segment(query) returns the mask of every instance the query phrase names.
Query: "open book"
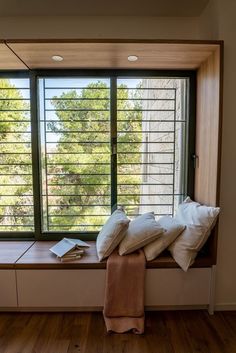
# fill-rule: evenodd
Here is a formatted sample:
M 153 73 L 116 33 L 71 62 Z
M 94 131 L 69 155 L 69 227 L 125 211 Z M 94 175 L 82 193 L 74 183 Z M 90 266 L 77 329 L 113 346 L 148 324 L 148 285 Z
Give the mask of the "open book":
M 90 247 L 90 245 L 84 242 L 79 239 L 64 238 L 51 248 L 49 250 L 59 257 L 62 261 L 65 260 L 71 260 L 80 258 L 83 254 L 84 253 L 84 249 Z

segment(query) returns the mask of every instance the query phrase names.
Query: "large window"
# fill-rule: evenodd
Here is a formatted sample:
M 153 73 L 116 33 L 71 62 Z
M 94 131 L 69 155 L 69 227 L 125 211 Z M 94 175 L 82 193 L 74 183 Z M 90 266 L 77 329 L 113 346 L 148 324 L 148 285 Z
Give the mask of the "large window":
M 11 235 L 44 237 L 48 239 L 62 236 L 68 232 L 76 236 L 95 236 L 113 210 L 122 205 L 130 218 L 146 212 L 153 211 L 157 219 L 163 215 L 173 215 L 178 205 L 188 193 L 192 196 L 193 184 L 194 122 L 194 73 L 190 72 L 104 72 L 68 72 L 31 73 L 31 78 L 16 78 L 12 76 L 0 79 L 0 141 L 1 154 L 0 167 L 0 231 L 3 236 Z

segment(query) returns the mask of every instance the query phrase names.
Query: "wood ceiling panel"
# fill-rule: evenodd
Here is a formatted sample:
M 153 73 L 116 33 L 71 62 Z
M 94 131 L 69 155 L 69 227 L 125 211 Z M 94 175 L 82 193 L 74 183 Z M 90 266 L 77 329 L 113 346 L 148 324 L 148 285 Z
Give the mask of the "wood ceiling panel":
M 23 70 L 27 69 L 27 68 L 21 61 L 4 43 L 0 43 L 0 70 Z
M 12 43 L 7 43 L 12 49 L 31 69 L 60 68 L 99 68 L 148 69 L 196 69 L 215 51 L 218 46 L 217 44 L 194 44 L 186 43 L 182 44 L 172 43 L 102 43 L 69 42 L 65 43 L 61 42 L 45 43 Z M 139 57 L 138 61 L 130 63 L 127 59 L 128 55 L 136 55 Z M 50 58 L 54 55 L 59 55 L 65 59 L 61 62 L 55 62 Z

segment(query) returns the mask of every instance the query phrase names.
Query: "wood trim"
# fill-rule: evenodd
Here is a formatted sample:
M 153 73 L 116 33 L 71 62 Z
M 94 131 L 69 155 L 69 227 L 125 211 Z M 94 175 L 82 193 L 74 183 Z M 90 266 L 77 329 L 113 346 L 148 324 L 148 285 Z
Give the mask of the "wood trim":
M 220 193 L 221 171 L 221 166 L 222 144 L 222 137 L 223 115 L 223 91 L 224 59 L 224 44 L 222 43 L 220 47 L 220 59 L 219 57 L 220 62 L 219 93 L 219 116 L 218 139 L 218 154 L 217 167 L 216 200 L 216 205 L 220 207 Z M 212 237 L 210 239 L 210 243 L 209 248 L 211 253 L 212 261 L 212 262 L 215 266 L 217 263 L 218 239 L 218 237 L 219 221 L 217 221 L 217 223 L 214 228 Z
M 17 55 L 18 54 L 13 51 L 15 50 L 11 50 L 13 49 L 5 42 L 6 47 L 11 51 L 13 55 L 15 55 L 16 58 L 23 64 L 24 68 L 28 70 L 30 69 L 26 63 Z
M 17 56 L 13 53 L 11 49 L 9 49 L 7 45 L 2 41 L 0 41 L 0 70 L 23 70 L 27 69 L 27 68 Z
M 200 78 L 202 71 L 208 67 L 209 69 L 210 62 L 214 58 L 219 60 L 216 80 L 218 80 L 219 86 L 215 92 L 219 102 L 218 108 L 214 114 L 215 119 L 218 119 L 218 130 L 215 136 L 215 149 L 217 152 L 217 158 L 214 185 L 214 196 L 210 196 L 204 191 L 205 189 L 200 190 L 199 183 L 199 170 L 196 171 L 196 183 L 198 183 L 195 189 L 195 199 L 200 202 L 215 205 L 219 205 L 220 197 L 220 176 L 221 154 L 222 117 L 223 105 L 223 54 L 224 42 L 221 40 L 169 40 L 135 39 L 58 39 L 39 39 L 35 40 L 9 39 L 7 40 L 0 40 L 0 46 L 6 44 L 7 46 L 11 44 L 43 43 L 119 43 L 126 43 L 167 44 L 174 45 L 189 44 L 200 45 L 218 46 L 217 50 L 214 50 L 209 58 L 203 62 L 198 70 L 198 85 L 201 80 Z M 204 264 L 216 264 L 217 250 L 217 240 L 218 226 L 216 226 L 213 233 L 208 242 L 208 248 L 210 251 L 210 261 L 209 258 Z M 208 99 L 208 102 L 203 109 L 198 115 L 197 119 L 199 124 L 199 120 L 204 121 L 198 117 L 204 114 L 204 109 L 206 113 L 209 108 L 209 102 L 215 102 L 212 100 Z M 205 183 L 205 179 L 201 177 L 201 185 L 212 185 L 212 181 Z M 0 264 L 1 268 L 9 268 L 10 264 Z M 210 165 L 206 161 L 205 166 L 210 170 Z M 200 104 L 199 92 L 198 95 L 198 109 Z M 160 262 L 154 266 L 163 266 Z M 100 264 L 101 268 L 105 268 L 104 264 Z M 173 264 L 169 263 L 170 268 L 172 268 Z M 197 131 L 198 136 L 202 134 Z M 147 265 L 152 267 L 152 264 Z M 211 158 L 209 158 L 210 162 L 211 164 Z M 196 261 L 197 266 L 199 265 Z
M 219 118 L 220 80 L 220 52 L 218 48 L 201 66 L 198 70 L 197 75 L 197 107 L 196 130 L 196 154 L 198 158 L 195 174 L 195 190 L 194 194 L 196 201 L 207 205 L 216 206 L 217 202 L 217 191 L 219 168 L 218 164 L 219 156 Z
M 111 40 L 107 41 L 103 40 L 98 42 L 94 41 L 54 41 L 33 41 L 17 42 L 7 41 L 6 45 L 31 69 L 126 69 L 180 69 L 184 70 L 189 69 L 195 70 L 213 54 L 219 47 L 219 43 L 213 44 L 197 42 L 186 42 L 146 41 L 133 41 L 129 40 L 117 41 Z M 130 63 L 127 59 L 129 54 L 134 54 L 139 57 L 139 61 Z M 63 56 L 64 60 L 60 62 L 55 62 L 50 58 L 55 54 Z
M 222 40 L 220 46 L 220 51 L 219 56 L 220 54 L 220 73 L 219 82 L 220 80 L 219 87 L 219 121 L 218 142 L 218 159 L 217 163 L 218 163 L 217 183 L 216 204 L 220 206 L 220 192 L 221 172 L 221 166 L 222 146 L 222 137 L 223 117 L 223 87 L 224 81 L 223 83 L 224 77 L 224 43 Z
M 50 38 L 52 39 L 10 39 L 0 40 L 0 42 L 11 43 L 148 43 L 175 44 L 200 44 L 219 45 L 223 45 L 224 41 L 222 40 L 176 40 L 154 39 L 97 39 L 99 38 L 89 39 L 82 38 L 74 39 L 69 38 L 67 39 L 60 39 L 54 38 L 56 39 Z
M 94 269 L 99 270 L 106 269 L 106 265 L 107 261 L 101 261 L 103 262 L 85 263 L 73 262 L 59 263 L 28 263 L 26 264 L 18 262 L 12 267 L 17 270 L 22 269 L 28 270 L 37 269 L 51 269 L 58 270 L 69 269 L 73 270 L 80 269 Z M 150 262 L 146 262 L 146 269 L 167 269 L 180 268 L 178 264 L 175 262 L 171 256 L 164 256 L 156 259 Z M 190 268 L 208 268 L 212 266 L 212 261 L 211 257 L 207 256 L 205 257 L 201 257 L 197 258 L 195 262 Z M 1 264 L 0 267 L 1 269 Z
M 221 156 L 222 117 L 223 105 L 223 43 L 222 41 L 217 51 L 212 54 L 207 61 L 202 64 L 197 73 L 197 82 L 198 86 L 197 95 L 197 118 L 196 135 L 197 139 L 196 144 L 196 154 L 199 158 L 195 174 L 195 200 L 208 205 L 215 206 L 219 206 L 220 198 L 220 178 Z M 207 243 L 206 248 L 212 260 L 212 264 L 216 265 L 217 258 L 218 221 Z

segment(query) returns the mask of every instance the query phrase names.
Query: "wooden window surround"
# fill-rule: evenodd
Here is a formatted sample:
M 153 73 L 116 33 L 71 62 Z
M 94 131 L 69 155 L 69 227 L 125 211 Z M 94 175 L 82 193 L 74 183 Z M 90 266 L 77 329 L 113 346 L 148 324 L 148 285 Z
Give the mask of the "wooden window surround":
M 223 41 L 172 41 L 150 40 L 35 40 L 1 40 L 0 45 L 0 66 L 2 70 L 56 69 L 94 68 L 151 69 L 193 69 L 197 71 L 196 135 L 196 156 L 195 183 L 195 201 L 213 206 L 219 206 L 220 161 L 221 149 L 222 103 L 223 52 Z M 207 266 L 216 264 L 217 252 L 217 224 L 205 247 L 207 255 L 203 261 L 205 255 L 200 256 L 195 265 L 201 267 L 201 262 Z M 162 257 L 149 263 L 147 267 L 176 267 L 167 256 L 164 260 Z M 51 56 L 56 54 L 63 56 L 65 60 L 56 63 L 51 60 Z M 127 57 L 130 53 L 138 56 L 139 60 L 134 63 L 128 62 Z M 106 266 L 101 263 L 95 266 Z M 73 266 L 71 263 L 63 266 Z M 19 261 L 18 265 L 23 266 Z

